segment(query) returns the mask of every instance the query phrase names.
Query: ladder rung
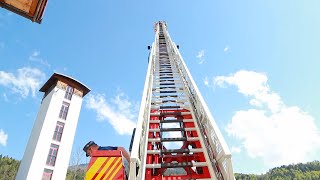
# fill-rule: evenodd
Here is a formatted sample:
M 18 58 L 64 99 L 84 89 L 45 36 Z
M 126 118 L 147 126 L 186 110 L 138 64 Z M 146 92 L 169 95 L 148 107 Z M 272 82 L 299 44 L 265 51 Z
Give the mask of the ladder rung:
M 150 113 L 151 116 L 163 116 L 172 115 L 181 116 L 182 114 L 182 112 L 164 112 L 166 113 L 160 112 L 162 113 Z M 188 114 L 190 114 L 189 112 Z
M 162 68 L 158 68 L 152 73 L 156 74 L 157 72 L 168 71 L 175 71 L 175 69 L 170 67 L 165 67 L 167 68 L 160 67 Z M 178 73 L 177 72 L 177 74 L 178 74 Z
M 183 99 L 184 101 L 186 97 L 185 94 L 180 94 L 182 95 L 177 96 L 179 95 L 165 95 L 157 96 L 155 95 L 151 97 L 153 100 L 163 98 L 161 99 L 168 98 Z M 169 99 L 165 99 L 167 100 Z
M 166 74 L 161 74 L 156 76 L 162 77 L 169 76 L 170 77 L 174 75 L 175 74 L 170 73 Z
M 175 77 L 160 77 L 157 79 L 173 79 Z
M 180 106 L 160 106 L 160 109 L 167 109 L 180 108 Z
M 178 97 L 178 95 L 161 95 L 160 98 L 169 97 Z M 156 96 L 154 97 L 158 97 L 160 96 Z
M 147 153 L 150 154 L 164 154 L 179 153 L 198 153 L 203 152 L 203 149 L 201 148 L 197 148 L 193 149 L 175 149 L 159 150 L 147 150 Z
M 149 129 L 149 132 L 162 132 L 177 131 L 184 131 L 184 128 L 162 128 L 160 129 Z
M 181 120 L 150 120 L 150 123 L 177 123 L 186 122 L 184 123 L 189 122 L 194 122 L 194 120 L 192 119 L 185 119 Z
M 208 165 L 206 162 L 185 162 L 181 163 L 170 163 L 154 164 L 146 164 L 146 168 L 161 168 L 165 167 L 169 168 L 170 167 L 204 167 Z
M 175 72 L 176 74 L 177 71 L 175 67 L 165 67 L 159 68 L 157 66 L 153 72 L 154 73 L 159 73 L 169 71 Z M 177 74 L 179 74 L 178 72 Z
M 157 89 L 181 89 L 175 86 L 161 86 L 159 87 L 154 88 Z
M 175 74 L 181 74 L 179 73 L 178 73 L 177 69 L 175 67 L 163 68 L 160 69 L 156 67 L 153 72 L 154 73 L 162 73 L 163 72 L 164 73 L 171 72 Z
M 153 93 L 159 93 L 161 91 L 167 91 L 165 90 L 170 91 L 176 91 L 176 93 L 180 92 L 183 93 L 185 92 L 182 87 L 170 86 L 172 87 L 168 86 L 163 86 L 165 87 L 155 87 L 151 90 L 153 90 Z
M 168 70 L 164 71 L 155 71 L 155 73 L 160 74 L 169 74 L 167 73 L 172 74 L 179 74 L 179 73 L 171 70 Z
M 192 154 L 194 153 L 190 154 L 182 153 L 184 154 L 163 154 L 162 153 L 161 158 L 178 158 L 176 157 L 182 158 L 180 157 L 184 158 L 189 157 L 194 157 L 192 158 L 197 157 L 199 157 L 199 154 Z
M 175 83 L 160 83 L 160 86 L 165 85 L 175 85 Z
M 178 104 L 184 104 L 184 103 L 188 101 L 186 100 L 179 100 L 173 99 L 175 100 L 169 100 L 155 101 L 151 101 L 152 106 L 153 105 L 158 104 L 163 104 L 170 103 L 173 104 L 171 103 Z
M 184 167 L 191 167 L 193 166 L 192 162 L 182 162 L 180 163 L 161 163 L 161 167 L 165 168 L 169 168 Z
M 190 106 L 189 105 L 185 105 L 181 104 L 181 106 L 161 106 L 152 104 L 151 109 L 160 110 L 158 109 L 165 110 L 182 110 L 186 109 L 189 110 L 190 108 Z M 175 104 L 177 104 L 176 102 Z M 163 105 L 162 103 L 161 105 Z
M 156 128 L 158 129 L 149 129 L 149 132 L 162 132 L 177 131 L 196 131 L 196 128 L 160 128 L 162 129 Z
M 181 137 L 177 138 L 150 138 L 149 137 L 148 142 L 168 142 L 183 141 L 199 141 L 199 137 Z
M 161 142 L 167 142 L 182 141 L 187 141 L 187 138 L 185 137 L 178 137 L 174 138 L 159 138 Z M 156 137 L 155 139 L 157 139 Z
M 161 93 L 177 93 L 177 91 L 158 91 Z M 155 92 L 156 92 L 156 91 L 155 90 Z
M 157 92 L 162 91 L 167 89 L 173 91 L 171 90 L 175 90 L 177 92 L 184 92 L 183 88 L 182 87 L 170 86 L 163 86 L 161 87 L 155 87 L 153 88 L 153 92 Z
M 159 105 L 174 104 L 181 105 L 181 107 L 186 108 L 190 107 L 189 106 L 189 105 L 184 103 L 187 101 L 181 101 L 171 100 L 168 100 L 160 102 L 158 101 L 153 101 L 152 100 L 151 105 L 154 105 L 156 109 L 158 106 L 159 108 Z
M 158 113 L 150 113 L 150 116 L 161 116 L 174 115 L 178 116 L 187 115 L 191 115 L 191 112 L 160 112 L 162 113 L 156 112 Z
M 163 100 L 162 103 L 174 102 L 175 103 L 183 103 L 187 102 L 187 99 L 183 99 L 185 100 Z
M 164 101 L 160 102 L 161 103 L 180 103 L 176 100 L 162 100 Z
M 171 80 L 156 80 L 154 81 L 163 82 L 175 82 L 179 80 L 174 80 L 170 79 Z M 181 81 L 179 81 L 179 82 L 180 82 Z
M 153 92 L 155 90 L 170 89 L 182 89 L 180 90 L 184 89 L 182 86 L 182 84 L 179 84 L 177 83 L 173 85 L 168 86 L 170 85 L 164 85 L 166 86 L 162 85 L 157 84 L 159 85 L 157 85 L 155 84 L 152 88 Z
M 178 84 L 182 84 L 180 78 L 179 80 L 175 79 L 177 80 L 167 79 L 164 80 L 160 79 L 162 80 L 157 79 L 155 81 L 154 79 L 154 84 L 159 85 L 157 84 L 164 83 L 168 83 L 169 82 Z
M 167 150 L 147 150 L 147 153 L 150 154 L 165 154 L 180 153 L 188 153 L 191 151 L 188 149 L 169 149 Z
M 167 70 L 166 71 L 171 69 L 174 68 L 175 70 L 175 66 L 171 67 L 172 66 L 168 67 L 160 67 L 159 63 L 158 65 L 157 63 L 155 69 L 157 71 L 161 70 L 163 71 Z
M 154 93 L 182 93 L 186 92 L 183 90 L 177 89 L 174 91 L 170 91 L 156 90 L 151 91 Z

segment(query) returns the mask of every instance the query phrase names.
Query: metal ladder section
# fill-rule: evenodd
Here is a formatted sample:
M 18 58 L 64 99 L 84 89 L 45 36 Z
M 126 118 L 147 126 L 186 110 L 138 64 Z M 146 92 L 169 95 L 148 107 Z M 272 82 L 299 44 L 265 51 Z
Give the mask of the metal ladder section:
M 200 94 L 178 50 L 172 41 L 167 31 L 167 27 L 165 22 L 161 21 L 155 24 L 156 37 L 152 47 L 149 59 L 149 64 L 145 87 L 140 110 L 139 118 L 131 154 L 130 171 L 129 179 L 164 180 L 187 179 L 210 180 L 208 179 L 229 180 L 234 179 L 231 161 L 231 156 L 229 150 L 224 141 L 222 136 Z

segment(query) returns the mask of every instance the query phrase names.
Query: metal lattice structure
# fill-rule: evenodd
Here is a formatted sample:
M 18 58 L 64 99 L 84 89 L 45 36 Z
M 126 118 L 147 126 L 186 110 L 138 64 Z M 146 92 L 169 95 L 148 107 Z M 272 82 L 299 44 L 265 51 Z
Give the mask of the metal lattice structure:
M 176 45 L 171 39 L 165 22 L 161 21 L 155 24 L 155 39 L 151 47 L 148 68 L 137 126 L 132 147 L 129 177 L 130 180 L 140 180 L 144 179 L 151 180 L 194 179 L 201 179 L 234 180 L 233 171 L 230 152 L 225 142 L 219 129 L 216 124 L 187 67 Z

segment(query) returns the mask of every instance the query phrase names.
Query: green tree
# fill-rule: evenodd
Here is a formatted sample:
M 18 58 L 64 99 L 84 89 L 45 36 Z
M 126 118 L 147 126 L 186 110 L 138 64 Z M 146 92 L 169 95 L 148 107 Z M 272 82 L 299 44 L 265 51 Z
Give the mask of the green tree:
M 10 158 L 6 156 L 0 155 L 0 180 L 14 180 L 18 170 L 20 162 L 12 158 Z

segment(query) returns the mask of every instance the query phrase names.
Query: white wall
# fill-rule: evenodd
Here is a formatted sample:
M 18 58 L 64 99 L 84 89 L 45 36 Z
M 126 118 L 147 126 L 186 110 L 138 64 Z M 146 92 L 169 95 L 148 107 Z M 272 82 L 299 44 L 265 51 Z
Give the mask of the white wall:
M 74 95 L 73 95 L 71 100 L 67 117 L 65 124 L 63 133 L 58 153 L 57 159 L 55 165 L 55 169 L 53 173 L 52 180 L 60 180 L 65 179 L 68 167 L 74 139 L 81 107 L 82 103 L 82 98 L 78 96 Z
M 82 102 L 82 98 L 73 94 L 71 101 L 64 99 L 65 91 L 56 87 L 43 99 L 43 100 L 41 105 L 30 136 L 23 158 L 16 177 L 16 180 L 41 180 L 43 174 L 44 168 L 53 170 L 52 180 L 61 180 L 65 179 L 69 162 L 71 152 L 76 129 L 80 111 Z M 52 143 L 59 145 L 58 155 L 54 167 L 45 165 L 51 144 Z M 61 142 L 57 142 L 52 140 L 56 125 L 58 120 L 65 124 L 62 136 Z M 70 103 L 69 109 L 66 120 L 59 119 L 59 115 L 63 100 L 64 101 Z

